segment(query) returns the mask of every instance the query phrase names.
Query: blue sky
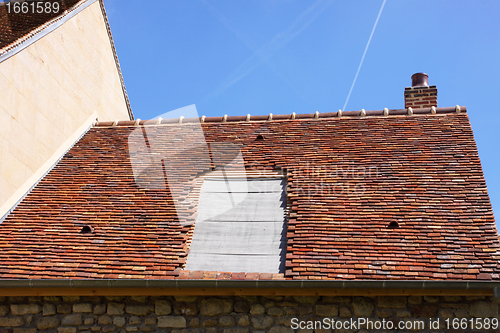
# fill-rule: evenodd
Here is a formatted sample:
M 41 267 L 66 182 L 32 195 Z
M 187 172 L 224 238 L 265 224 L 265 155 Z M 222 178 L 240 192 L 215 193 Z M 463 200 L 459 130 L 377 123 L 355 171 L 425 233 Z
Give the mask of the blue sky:
M 143 1 L 104 0 L 132 108 L 136 118 L 150 119 L 169 111 L 195 103 L 199 114 L 205 116 L 306 113 L 336 111 L 344 106 L 383 0 L 311 0 L 265 0 L 231 1 L 195 0 L 190 1 L 158 0 Z M 494 210 L 500 215 L 500 181 L 498 156 L 500 109 L 500 36 L 500 1 L 421 0 L 417 1 L 387 0 L 385 4 L 345 110 L 379 110 L 383 108 L 404 108 L 403 88 L 411 85 L 411 74 L 418 72 L 429 73 L 429 83 L 438 87 L 438 107 L 465 105 L 472 125 Z

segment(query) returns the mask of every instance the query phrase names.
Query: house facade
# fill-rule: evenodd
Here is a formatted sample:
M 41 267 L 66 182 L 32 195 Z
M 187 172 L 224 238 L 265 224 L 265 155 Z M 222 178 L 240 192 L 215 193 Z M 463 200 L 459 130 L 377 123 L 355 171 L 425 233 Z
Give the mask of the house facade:
M 64 12 L 41 16 L 7 15 L 5 4 L 1 7 L 0 85 L 6 97 L 0 103 L 4 126 L 0 134 L 1 149 L 0 280 L 0 332 L 74 332 L 200 332 L 247 333 L 251 332 L 412 331 L 431 332 L 461 329 L 468 331 L 498 331 L 499 276 L 500 243 L 474 138 L 465 106 L 437 108 L 437 91 L 422 73 L 414 74 L 412 86 L 405 90 L 405 109 L 274 115 L 133 120 L 102 1 L 57 1 Z
M 498 328 L 499 240 L 475 143 L 465 107 L 429 108 L 256 116 L 184 118 L 95 123 L 0 225 L 0 286 L 2 315 L 0 326 L 12 331 L 105 332 L 245 332 L 264 331 L 269 332 L 397 329 L 430 332 L 462 328 L 482 331 Z M 253 240 L 249 249 L 243 242 L 262 231 L 268 241 Z M 239 261 L 253 262 L 246 271 L 240 271 Z M 246 209 L 262 197 L 269 198 L 257 204 L 260 209 Z M 245 195 L 240 196 L 241 180 L 246 180 Z M 201 128 L 205 142 L 200 144 L 197 130 Z M 213 269 L 205 269 L 203 257 Z M 227 198 L 235 201 L 226 208 Z M 270 187 L 268 180 L 279 180 Z

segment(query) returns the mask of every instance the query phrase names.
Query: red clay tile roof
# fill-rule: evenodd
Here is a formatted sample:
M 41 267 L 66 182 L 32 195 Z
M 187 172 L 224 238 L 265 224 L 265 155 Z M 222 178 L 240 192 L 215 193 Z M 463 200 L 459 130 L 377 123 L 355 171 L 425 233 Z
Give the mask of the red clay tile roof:
M 46 23 L 55 18 L 66 14 L 65 11 L 70 9 L 81 0 L 56 0 L 50 2 L 57 2 L 59 5 L 59 11 L 57 12 L 52 11 L 49 13 L 33 13 L 30 6 L 27 13 L 15 13 L 12 6 L 9 14 L 8 8 L 4 2 L 0 3 L 0 49 L 1 49 L 15 43 L 17 40 L 27 35 L 34 30 L 42 26 Z
M 287 173 L 287 194 L 291 210 L 288 221 L 286 271 L 281 275 L 261 275 L 257 273 L 195 272 L 182 271 L 193 227 L 178 225 L 169 190 L 144 190 L 135 184 L 126 141 L 135 127 L 132 122 L 121 122 L 116 126 L 100 122 L 83 137 L 0 225 L 0 278 L 77 278 L 100 279 L 110 278 L 181 279 L 275 279 L 414 280 L 421 279 L 444 280 L 499 280 L 499 240 L 477 150 L 467 114 L 442 107 L 433 115 L 430 109 L 417 109 L 409 116 L 407 110 L 391 110 L 388 117 L 381 111 L 347 114 L 322 114 L 286 116 L 262 117 L 241 118 L 205 118 L 202 126 L 207 142 L 232 142 L 240 145 L 248 169 L 281 169 Z M 147 132 L 166 142 L 182 126 L 193 126 L 188 123 L 151 126 Z M 82 225 L 92 225 L 95 233 L 79 234 Z M 260 133 L 265 140 L 255 140 Z

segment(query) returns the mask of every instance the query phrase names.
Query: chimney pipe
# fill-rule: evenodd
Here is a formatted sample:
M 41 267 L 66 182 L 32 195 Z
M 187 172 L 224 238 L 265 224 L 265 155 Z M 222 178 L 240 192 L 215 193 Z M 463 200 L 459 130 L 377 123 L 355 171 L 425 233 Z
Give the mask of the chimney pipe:
M 416 73 L 411 76 L 412 82 L 412 87 L 406 87 L 404 92 L 405 98 L 405 108 L 410 107 L 414 109 L 421 108 L 429 108 L 433 106 L 437 108 L 437 90 L 436 86 L 428 86 L 428 75 L 425 73 Z
M 412 81 L 412 87 L 428 87 L 428 75 L 425 73 L 416 73 L 411 76 Z

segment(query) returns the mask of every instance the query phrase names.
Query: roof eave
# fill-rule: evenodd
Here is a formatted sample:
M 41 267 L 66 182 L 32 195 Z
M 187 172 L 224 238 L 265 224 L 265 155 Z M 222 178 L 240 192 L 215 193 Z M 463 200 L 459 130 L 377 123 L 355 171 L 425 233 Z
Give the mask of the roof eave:
M 237 295 L 302 295 L 349 296 L 360 295 L 369 296 L 392 295 L 436 295 L 440 296 L 459 295 L 467 295 L 500 296 L 500 281 L 467 281 L 427 280 L 423 281 L 409 280 L 359 280 L 355 281 L 329 280 L 219 280 L 133 279 L 99 280 L 61 279 L 48 280 L 44 279 L 7 280 L 0 280 L 0 296 L 26 296 L 35 295 L 39 296 L 56 295 L 124 295 L 204 295 L 208 296 Z

